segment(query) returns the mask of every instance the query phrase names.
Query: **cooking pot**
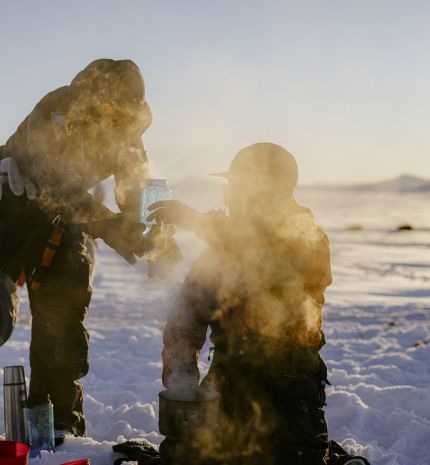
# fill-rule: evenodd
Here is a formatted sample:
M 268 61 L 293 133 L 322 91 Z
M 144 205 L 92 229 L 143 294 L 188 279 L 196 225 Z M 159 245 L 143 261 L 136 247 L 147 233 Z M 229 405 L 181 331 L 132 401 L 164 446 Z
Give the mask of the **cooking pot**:
M 165 436 L 174 437 L 184 436 L 192 433 L 195 429 L 216 427 L 218 418 L 219 399 L 219 395 L 215 393 L 209 393 L 200 389 L 194 392 L 182 393 L 167 390 L 159 393 L 159 432 Z

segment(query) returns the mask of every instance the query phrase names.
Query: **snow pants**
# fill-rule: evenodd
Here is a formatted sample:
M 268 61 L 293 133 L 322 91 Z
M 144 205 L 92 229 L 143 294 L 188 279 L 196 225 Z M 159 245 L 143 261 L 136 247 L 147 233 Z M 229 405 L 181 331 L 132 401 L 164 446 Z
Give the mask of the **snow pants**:
M 238 362 L 232 363 L 213 363 L 207 377 L 201 384 L 207 386 L 214 381 L 220 396 L 220 416 L 217 429 L 213 431 L 195 431 L 186 438 L 166 438 L 160 447 L 161 465 L 324 465 L 328 463 L 329 443 L 323 408 L 325 401 L 326 366 L 316 352 L 312 364 L 320 366 L 320 372 L 305 374 L 282 372 L 271 373 L 270 370 L 255 370 Z
M 324 465 L 327 459 L 328 447 L 327 425 L 325 420 L 323 408 L 325 403 L 324 380 L 317 376 L 279 373 L 275 375 L 262 372 L 258 373 L 248 372 L 240 374 L 236 368 L 218 373 L 218 387 L 221 397 L 221 409 L 220 428 L 222 435 L 223 450 L 231 450 L 232 460 L 226 459 L 226 463 L 246 465 L 256 464 L 277 465 L 281 464 L 298 465 Z
M 42 288 L 35 292 L 28 285 L 28 293 L 32 318 L 30 357 L 31 374 L 29 395 L 33 402 L 49 393 L 54 406 L 55 429 L 66 429 L 77 435 L 85 435 L 85 422 L 82 405 L 83 399 L 83 388 L 79 380 L 88 372 L 88 333 L 83 323 L 91 297 L 90 277 L 93 266 L 93 258 L 87 246 L 89 238 L 85 232 L 76 228 L 68 227 Z M 46 244 L 52 230 L 51 224 L 34 202 L 15 196 L 3 185 L 3 196 L 0 202 L 0 269 L 8 274 L 15 282 L 23 270 L 28 281 L 34 268 L 40 261 Z

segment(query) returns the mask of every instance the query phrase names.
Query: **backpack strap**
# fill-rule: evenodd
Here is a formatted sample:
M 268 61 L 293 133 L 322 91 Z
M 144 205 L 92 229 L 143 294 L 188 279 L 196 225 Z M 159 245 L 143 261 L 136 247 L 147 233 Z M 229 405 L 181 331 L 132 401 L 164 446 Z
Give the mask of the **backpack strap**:
M 66 226 L 59 214 L 52 222 L 53 228 L 50 236 L 46 244 L 42 258 L 40 263 L 36 265 L 31 274 L 30 279 L 31 288 L 34 292 L 40 290 L 47 276 L 56 254 L 61 244 L 61 241 L 65 232 Z

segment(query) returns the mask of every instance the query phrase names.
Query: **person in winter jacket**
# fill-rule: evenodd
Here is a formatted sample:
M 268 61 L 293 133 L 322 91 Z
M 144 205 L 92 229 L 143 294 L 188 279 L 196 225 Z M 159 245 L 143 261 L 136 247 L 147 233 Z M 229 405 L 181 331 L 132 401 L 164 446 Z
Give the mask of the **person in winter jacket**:
M 193 229 L 210 244 L 192 266 L 169 316 L 164 332 L 163 367 L 163 385 L 178 396 L 196 391 L 200 380 L 198 357 L 205 340 L 208 326 L 214 350 L 213 360 L 207 375 L 200 385 L 200 389 L 214 389 L 220 394 L 220 417 L 217 430 L 209 439 L 206 433 L 180 444 L 166 438 L 160 450 L 167 463 L 210 464 L 323 465 L 328 459 L 328 437 L 324 412 L 327 371 L 319 352 L 325 341 L 321 328 L 325 289 L 332 283 L 329 241 L 310 210 L 298 204 L 293 195 L 298 177 L 297 165 L 293 156 L 279 145 L 268 143 L 257 143 L 239 151 L 225 176 L 228 182 L 226 197 L 229 215 L 218 212 L 202 215 L 177 202 L 162 202 L 153 206 L 158 209 L 150 217 Z
M 83 324 L 91 298 L 91 276 L 94 265 L 94 237 L 100 237 L 130 263 L 135 263 L 135 255 L 142 255 L 142 226 L 122 214 L 115 214 L 86 191 L 110 176 L 114 175 L 116 201 L 122 213 L 131 209 L 129 192 L 144 185 L 149 163 L 140 137 L 151 123 L 151 113 L 145 99 L 144 83 L 139 68 L 130 60 L 99 59 L 91 63 L 74 78 L 70 84 L 50 92 L 41 100 L 0 150 L 0 260 L 1 280 L 15 293 L 15 283 L 24 272 L 27 283 L 32 319 L 32 333 L 30 349 L 31 376 L 29 394 L 32 403 L 42 402 L 49 393 L 54 406 L 55 426 L 58 434 L 85 435 L 85 421 L 82 407 L 83 391 L 80 380 L 88 371 L 88 333 Z M 12 305 L 7 305 L 8 316 Z

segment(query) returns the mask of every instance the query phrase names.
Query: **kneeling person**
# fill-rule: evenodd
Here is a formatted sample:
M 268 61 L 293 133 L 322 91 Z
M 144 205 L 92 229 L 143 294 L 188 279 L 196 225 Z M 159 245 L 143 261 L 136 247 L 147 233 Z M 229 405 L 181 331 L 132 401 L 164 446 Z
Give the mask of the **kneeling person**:
M 203 444 L 183 444 L 183 452 L 189 463 L 254 464 L 276 465 L 281 463 L 311 465 L 325 464 L 328 456 L 327 426 L 324 416 L 326 369 L 319 352 L 325 341 L 321 329 L 324 292 L 331 282 L 329 239 L 317 224 L 311 211 L 296 202 L 293 195 L 298 176 L 296 163 L 292 155 L 280 146 L 269 143 L 258 143 L 243 149 L 235 157 L 226 176 L 229 184 L 225 202 L 229 209 L 229 218 L 220 213 L 200 218 L 198 231 L 211 245 L 192 266 L 168 319 L 164 334 L 163 367 L 163 383 L 169 390 L 194 389 L 199 384 L 198 354 L 205 341 L 208 325 L 215 350 L 209 373 L 202 383 L 203 388 L 214 385 L 220 396 L 219 433 Z M 167 203 L 152 216 L 175 223 L 175 216 L 184 218 L 185 207 Z M 190 223 L 197 224 L 197 214 L 188 209 Z

